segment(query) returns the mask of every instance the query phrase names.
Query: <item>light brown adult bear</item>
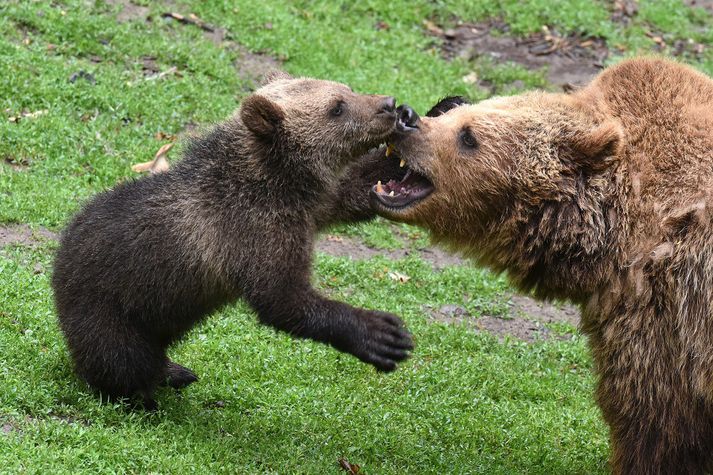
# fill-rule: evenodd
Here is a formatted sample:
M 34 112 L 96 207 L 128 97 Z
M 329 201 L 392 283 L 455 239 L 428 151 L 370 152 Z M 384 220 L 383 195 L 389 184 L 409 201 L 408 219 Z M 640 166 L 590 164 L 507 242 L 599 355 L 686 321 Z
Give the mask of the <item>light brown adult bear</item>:
M 496 271 L 506 271 L 517 288 L 543 299 L 570 299 L 582 308 L 582 330 L 588 335 L 598 377 L 597 401 L 611 430 L 612 466 L 615 473 L 701 473 L 711 469 L 713 450 L 713 227 L 711 219 L 713 180 L 713 80 L 693 69 L 670 61 L 654 58 L 627 60 L 602 72 L 590 85 L 570 95 L 537 92 L 489 100 L 476 105 L 461 105 L 438 117 L 404 121 L 394 147 L 411 171 L 403 181 L 373 187 L 372 203 L 384 217 L 428 227 L 436 240 L 463 252 Z

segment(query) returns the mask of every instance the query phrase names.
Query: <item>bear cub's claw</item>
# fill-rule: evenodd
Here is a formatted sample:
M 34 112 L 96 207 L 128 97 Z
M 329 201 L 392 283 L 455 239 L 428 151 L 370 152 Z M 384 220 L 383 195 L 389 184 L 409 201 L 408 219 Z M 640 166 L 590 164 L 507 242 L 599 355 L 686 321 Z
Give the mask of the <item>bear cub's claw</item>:
M 198 381 L 198 377 L 189 369 L 169 360 L 166 367 L 166 379 L 165 384 L 175 389 L 180 389 L 186 387 L 194 382 Z
M 414 347 L 410 333 L 405 328 L 401 319 L 392 314 L 378 311 L 363 311 L 360 315 L 362 322 L 366 325 L 365 334 L 359 349 L 355 355 L 364 362 L 371 364 L 381 371 L 388 372 L 395 370 L 398 362 L 402 361 L 409 357 L 409 352 Z

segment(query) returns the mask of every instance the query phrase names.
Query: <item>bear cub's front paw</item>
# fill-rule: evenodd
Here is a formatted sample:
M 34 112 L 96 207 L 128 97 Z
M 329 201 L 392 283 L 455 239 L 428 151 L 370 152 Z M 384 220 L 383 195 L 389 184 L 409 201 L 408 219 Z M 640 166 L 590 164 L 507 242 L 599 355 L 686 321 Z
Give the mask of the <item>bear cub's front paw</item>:
M 409 357 L 409 351 L 414 347 L 410 333 L 405 328 L 400 318 L 390 313 L 376 311 L 360 310 L 358 316 L 361 335 L 356 335 L 356 346 L 354 355 L 364 362 L 371 364 L 381 371 L 388 372 L 395 370 L 398 362 L 402 361 Z

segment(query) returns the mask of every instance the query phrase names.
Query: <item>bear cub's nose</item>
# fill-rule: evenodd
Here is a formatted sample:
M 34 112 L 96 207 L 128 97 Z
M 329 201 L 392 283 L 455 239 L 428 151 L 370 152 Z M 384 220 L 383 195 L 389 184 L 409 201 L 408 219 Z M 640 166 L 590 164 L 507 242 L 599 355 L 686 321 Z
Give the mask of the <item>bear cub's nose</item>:
M 395 104 L 396 102 L 394 97 L 389 96 L 383 99 L 379 106 L 378 113 L 388 113 L 390 114 L 395 112 Z
M 420 119 L 418 115 L 411 107 L 406 104 L 400 105 L 396 111 L 398 119 L 397 122 L 397 128 L 401 131 L 406 132 L 404 131 L 412 130 L 417 128 L 417 123 Z

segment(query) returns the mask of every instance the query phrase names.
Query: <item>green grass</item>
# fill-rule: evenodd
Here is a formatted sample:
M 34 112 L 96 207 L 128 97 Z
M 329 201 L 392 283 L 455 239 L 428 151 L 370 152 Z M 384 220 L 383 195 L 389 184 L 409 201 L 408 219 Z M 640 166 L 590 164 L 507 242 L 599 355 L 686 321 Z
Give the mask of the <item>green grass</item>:
M 353 304 L 402 314 L 418 343 L 412 358 L 393 374 L 384 375 L 322 345 L 294 340 L 258 325 L 250 309 L 239 303 L 213 317 L 172 350 L 172 357 L 194 369 L 202 379 L 180 395 L 166 389 L 158 394 L 161 410 L 154 414 L 132 413 L 122 406 L 101 403 L 72 373 L 67 351 L 57 327 L 49 283 L 54 242 L 34 247 L 0 248 L 0 455 L 0 473 L 338 473 L 337 460 L 343 456 L 369 474 L 434 473 L 605 473 L 608 435 L 592 399 L 591 364 L 583 338 L 526 343 L 479 334 L 470 327 L 433 322 L 427 309 L 449 304 L 463 305 L 472 315 L 503 313 L 510 291 L 505 280 L 477 268 L 455 267 L 436 272 L 417 257 L 394 262 L 379 257 L 364 261 L 317 255 L 314 283 L 326 293 Z M 199 28 L 160 17 L 164 11 L 194 12 L 209 23 L 224 27 L 245 47 L 279 56 L 290 73 L 345 81 L 359 91 L 392 94 L 422 110 L 444 94 L 467 94 L 478 100 L 488 93 L 461 80 L 473 70 L 503 92 L 516 80 L 528 87 L 545 86 L 544 75 L 514 65 L 442 60 L 437 41 L 423 33 L 424 18 L 448 26 L 458 18 L 471 22 L 500 16 L 516 34 L 526 34 L 547 26 L 602 37 L 628 55 L 650 50 L 654 42 L 645 32 L 665 33 L 667 42 L 689 38 L 708 45 L 696 67 L 713 74 L 711 17 L 702 10 L 685 8 L 679 1 L 641 1 L 638 15 L 628 28 L 612 23 L 604 1 L 454 1 L 403 0 L 256 2 L 137 2 L 151 7 L 151 22 L 115 22 L 118 7 L 99 1 L 71 1 L 3 2 L 0 6 L 0 193 L 0 223 L 25 223 L 58 231 L 77 208 L 92 195 L 132 176 L 129 165 L 150 159 L 164 141 L 155 138 L 156 133 L 180 134 L 188 124 L 208 124 L 231 114 L 252 85 L 234 71 L 239 50 L 208 41 Z M 376 222 L 361 226 L 345 226 L 333 230 L 381 249 L 426 246 L 427 235 L 414 227 Z M 178 73 L 147 81 L 142 71 L 143 57 L 152 56 L 162 72 L 176 66 Z M 393 270 L 412 277 L 402 285 L 387 276 Z M 81 70 L 91 74 L 96 82 L 68 78 Z M 13 122 L 8 119 L 41 110 L 47 113 Z M 388 23 L 388 29 L 375 29 L 377 21 Z M 555 323 L 555 333 L 570 330 Z M 6 162 L 24 165 L 19 171 Z

